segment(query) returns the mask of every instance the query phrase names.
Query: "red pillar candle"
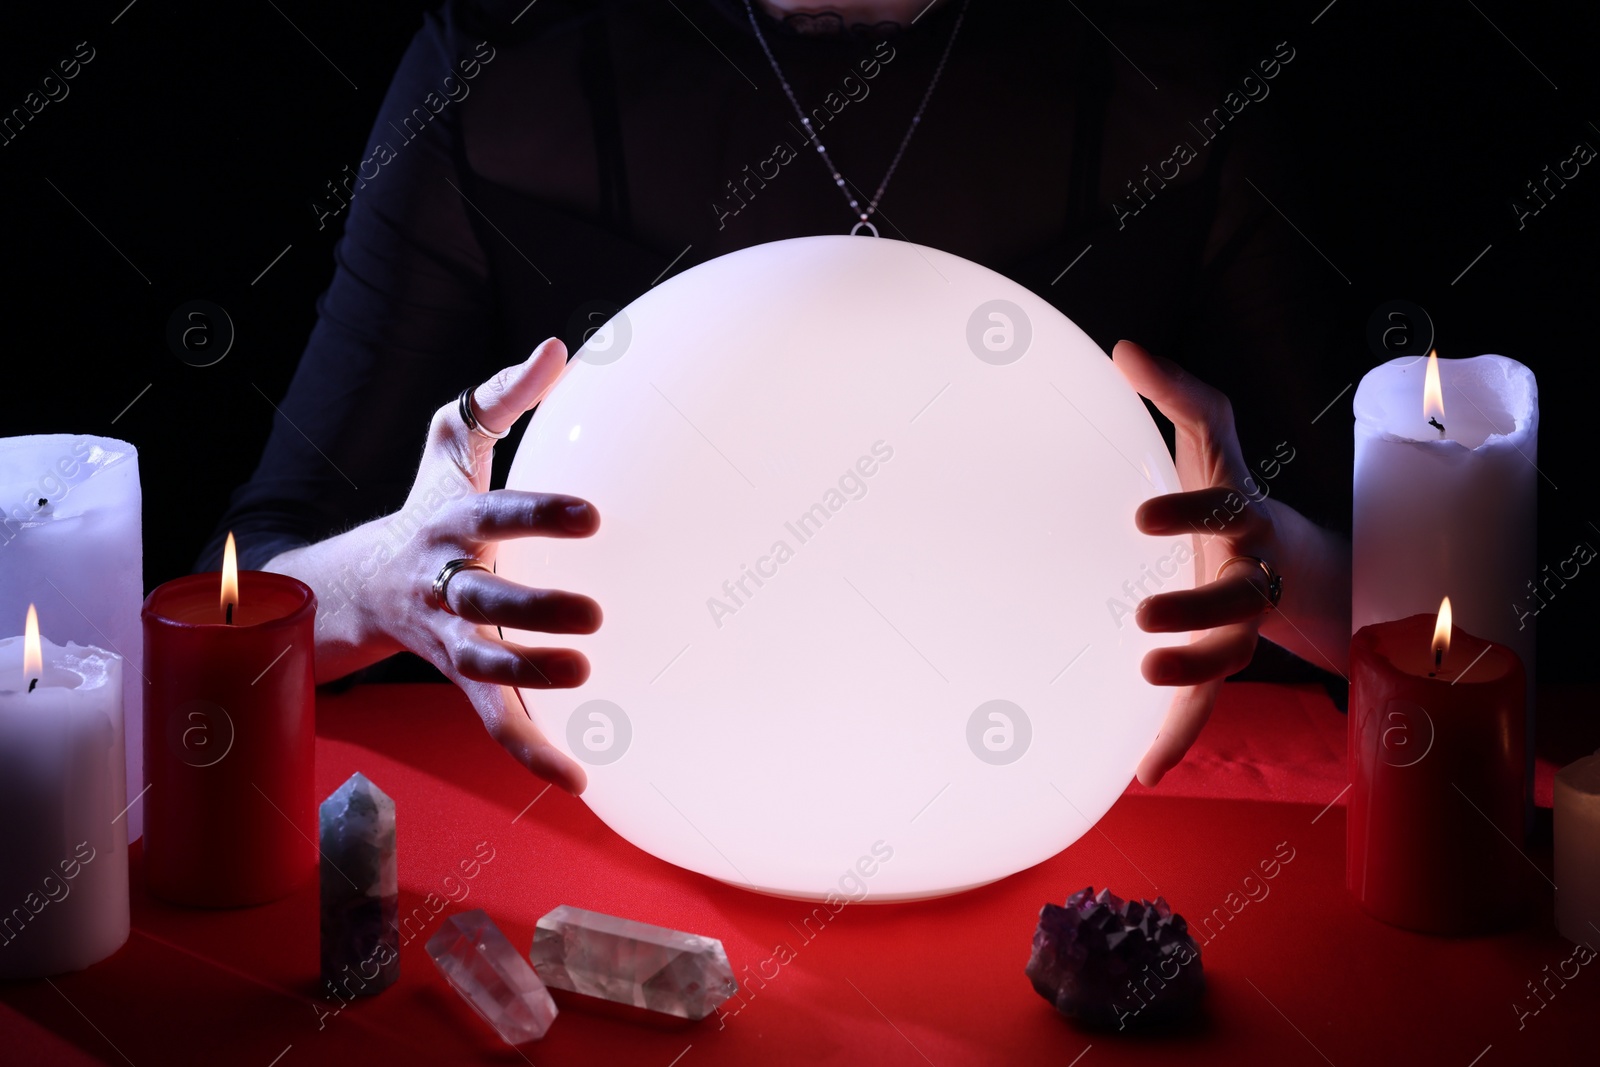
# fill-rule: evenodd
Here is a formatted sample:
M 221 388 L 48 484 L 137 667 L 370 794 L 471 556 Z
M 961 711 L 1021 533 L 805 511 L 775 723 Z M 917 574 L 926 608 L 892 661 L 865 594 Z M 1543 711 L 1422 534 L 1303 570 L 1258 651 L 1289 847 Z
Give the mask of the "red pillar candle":
M 225 604 L 217 574 L 190 575 L 160 585 L 143 605 L 146 769 L 144 869 L 149 892 L 172 903 L 227 908 L 282 898 L 315 874 L 317 821 L 314 791 L 314 595 L 309 587 L 288 575 L 247 570 L 239 574 L 232 602 Z
M 1466 933 L 1501 926 L 1520 909 L 1523 882 L 1516 851 L 1523 844 L 1524 668 L 1518 655 L 1505 646 L 1483 640 L 1450 625 L 1447 599 L 1438 616 L 1423 614 L 1364 627 L 1352 637 L 1349 714 L 1349 755 L 1352 786 L 1347 816 L 1347 885 L 1363 910 L 1395 926 L 1431 933 Z

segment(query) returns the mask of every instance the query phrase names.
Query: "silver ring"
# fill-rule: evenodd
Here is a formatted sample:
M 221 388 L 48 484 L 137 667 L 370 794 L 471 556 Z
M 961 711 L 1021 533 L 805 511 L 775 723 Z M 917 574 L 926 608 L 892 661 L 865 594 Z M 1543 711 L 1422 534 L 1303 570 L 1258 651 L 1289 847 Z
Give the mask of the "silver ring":
M 497 441 L 503 439 L 510 431 L 510 426 L 497 433 L 483 427 L 473 412 L 473 395 L 475 387 L 469 387 L 463 390 L 458 399 L 458 412 L 461 419 L 469 431 L 476 433 L 488 439 Z
M 432 597 L 436 606 L 447 614 L 458 615 L 449 605 L 447 599 L 448 584 L 455 575 L 463 570 L 474 569 L 492 573 L 481 561 L 469 558 L 457 558 L 449 561 L 441 567 L 432 584 Z
M 1269 602 L 1269 610 L 1277 607 L 1282 595 L 1283 579 L 1266 561 L 1258 557 L 1249 555 L 1237 555 L 1229 558 L 1219 565 L 1213 579 L 1219 579 L 1224 569 L 1233 563 L 1242 562 L 1256 564 L 1267 578 L 1267 598 Z

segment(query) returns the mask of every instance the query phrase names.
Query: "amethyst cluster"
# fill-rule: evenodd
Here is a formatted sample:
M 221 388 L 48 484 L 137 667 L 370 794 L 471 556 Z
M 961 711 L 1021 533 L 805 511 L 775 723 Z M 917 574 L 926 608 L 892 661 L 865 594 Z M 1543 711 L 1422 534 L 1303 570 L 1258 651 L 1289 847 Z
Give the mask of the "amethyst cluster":
M 1205 986 L 1199 946 L 1190 935 L 1183 917 L 1172 912 L 1164 899 L 1123 901 L 1104 888 L 1097 896 L 1091 886 L 1068 897 L 1065 906 L 1046 903 L 1041 910 L 1025 972 L 1038 993 L 1064 1015 L 1091 1025 L 1121 1029 L 1169 1022 L 1189 1014 L 1201 1000 Z

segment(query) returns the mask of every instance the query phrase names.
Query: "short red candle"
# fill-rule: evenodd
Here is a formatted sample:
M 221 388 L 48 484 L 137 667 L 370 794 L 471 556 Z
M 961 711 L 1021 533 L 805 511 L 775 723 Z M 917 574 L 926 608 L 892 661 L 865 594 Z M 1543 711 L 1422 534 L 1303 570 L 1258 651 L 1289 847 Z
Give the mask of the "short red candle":
M 231 907 L 265 902 L 285 896 L 307 882 L 317 868 L 314 786 L 314 593 L 292 576 L 242 570 L 231 624 L 225 621 L 218 573 L 185 576 L 160 585 L 143 605 L 145 697 L 145 795 L 144 868 L 149 892 L 170 902 L 204 907 Z
M 1516 851 L 1523 845 L 1524 669 L 1519 657 L 1509 649 L 1452 627 L 1449 649 L 1436 671 L 1433 649 L 1436 616 L 1423 614 L 1361 628 L 1352 639 L 1349 714 L 1349 757 L 1352 786 L 1347 814 L 1347 885 L 1364 911 L 1392 925 L 1429 933 L 1468 933 L 1503 925 L 1520 910 L 1523 882 Z

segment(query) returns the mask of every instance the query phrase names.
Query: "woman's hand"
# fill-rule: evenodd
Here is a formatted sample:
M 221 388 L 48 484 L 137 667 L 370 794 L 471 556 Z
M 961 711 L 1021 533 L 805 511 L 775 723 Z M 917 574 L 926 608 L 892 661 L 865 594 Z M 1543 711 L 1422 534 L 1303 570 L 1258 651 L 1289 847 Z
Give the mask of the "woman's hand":
M 1243 459 L 1228 398 L 1169 361 L 1154 356 L 1133 342 L 1121 341 L 1113 349 L 1113 361 L 1132 386 L 1175 424 L 1176 469 L 1183 491 L 1147 499 L 1135 513 L 1139 530 L 1156 536 L 1195 536 L 1197 588 L 1150 596 L 1139 604 L 1134 618 L 1146 632 L 1193 632 L 1190 644 L 1152 650 L 1142 661 L 1142 672 L 1149 683 L 1178 687 L 1162 729 L 1136 771 L 1141 784 L 1153 785 L 1178 764 L 1207 721 L 1224 678 L 1250 663 L 1260 633 L 1319 666 L 1341 672 L 1349 643 L 1349 547 L 1281 502 L 1269 499 Z M 1247 560 L 1235 563 L 1213 579 L 1215 568 L 1235 556 L 1258 556 L 1284 577 L 1281 601 L 1273 608 L 1265 571 Z M 1322 647 L 1338 654 L 1338 661 L 1322 654 Z
M 573 649 L 522 646 L 500 638 L 495 626 L 552 633 L 592 633 L 601 625 L 601 609 L 593 599 L 576 593 L 528 588 L 474 567 L 458 570 L 446 585 L 447 610 L 435 602 L 433 588 L 441 569 L 452 560 L 471 559 L 492 568 L 499 541 L 523 536 L 586 537 L 599 529 L 596 508 L 579 497 L 488 488 L 495 440 L 467 428 L 453 399 L 434 414 L 415 482 L 401 510 L 323 542 L 279 555 L 268 567 L 306 580 L 333 610 L 317 631 L 318 682 L 331 680 L 405 648 L 430 661 L 466 693 L 492 736 L 534 774 L 577 794 L 587 785 L 584 771 L 550 742 L 528 716 L 516 689 L 568 688 L 581 685 L 589 675 L 588 659 Z M 524 363 L 500 371 L 472 394 L 475 417 L 484 430 L 500 433 L 544 397 L 566 365 L 566 347 L 554 337 L 542 343 Z M 352 572 L 360 578 L 354 595 L 348 595 Z

